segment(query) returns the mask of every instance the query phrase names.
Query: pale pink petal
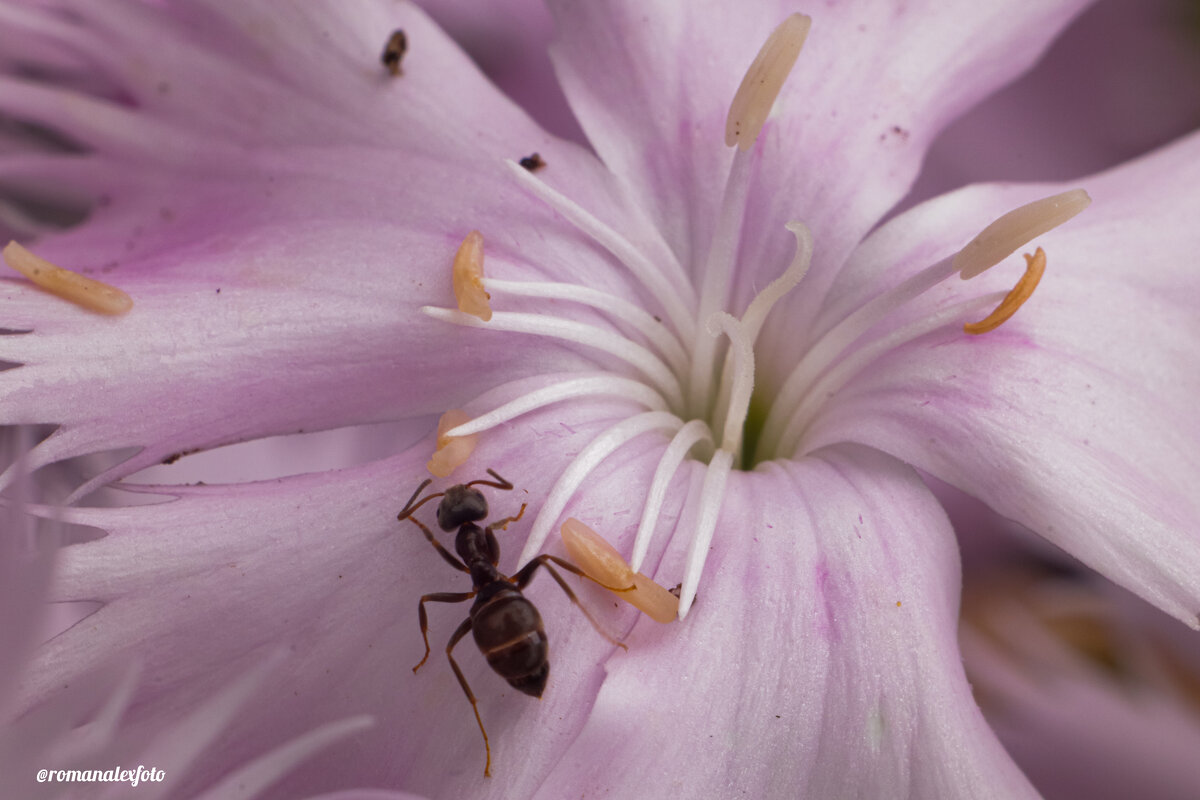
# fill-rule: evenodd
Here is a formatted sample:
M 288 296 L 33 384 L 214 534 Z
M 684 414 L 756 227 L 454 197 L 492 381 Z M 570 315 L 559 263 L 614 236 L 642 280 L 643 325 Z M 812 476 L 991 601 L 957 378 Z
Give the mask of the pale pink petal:
M 452 305 L 448 263 L 468 230 L 483 230 L 492 276 L 536 275 L 551 268 L 560 276 L 588 276 L 589 285 L 635 298 L 632 282 L 612 260 L 514 182 L 502 160 L 542 152 L 547 175 L 596 210 L 645 232 L 609 191 L 596 160 L 572 145 L 553 141 L 491 87 L 441 33 L 411 6 L 373 5 L 371 13 L 344 16 L 333 3 L 305 5 L 305 13 L 267 22 L 265 6 L 216 4 L 177 13 L 120 3 L 95 19 L 87 4 L 77 10 L 90 27 L 23 10 L 28 33 L 77 49 L 122 88 L 124 102 L 73 95 L 26 80 L 4 77 L 4 109 L 97 148 L 88 156 L 21 153 L 0 157 L 0 182 L 36 187 L 57 181 L 100 200 L 85 224 L 35 244 L 37 252 L 67 267 L 95 274 L 132 295 L 135 309 L 122 319 L 100 319 L 19 282 L 5 282 L 6 328 L 29 332 L 0 339 L 0 358 L 26 365 L 3 375 L 6 419 L 62 425 L 30 462 L 33 466 L 80 453 L 135 445 L 145 448 L 109 478 L 190 450 L 261 436 L 437 412 L 471 399 L 463 374 L 484 386 L 536 372 L 577 366 L 586 358 L 544 339 L 527 339 L 518 351 L 507 337 L 467 332 L 418 313 L 422 304 Z M 382 44 L 395 26 L 404 26 L 411 42 L 403 77 L 391 78 L 377 61 Z M 205 104 L 227 91 L 238 113 L 209 114 Z M 115 54 L 140 51 L 137 69 Z
M 536 796 L 548 798 L 587 794 L 599 787 L 617 797 L 767 797 L 1012 798 L 1037 796 L 997 742 L 974 703 L 960 663 L 956 641 L 959 565 L 954 537 L 939 506 L 912 470 L 874 451 L 850 446 L 823 451 L 799 463 L 778 462 L 749 474 L 734 473 L 722 513 L 723 536 L 716 537 L 696 606 L 674 635 L 662 642 L 660 626 L 643 617 L 628 639 L 630 652 L 614 654 L 584 729 Z M 658 581 L 668 583 L 686 542 L 672 546 Z
M 357 786 L 401 787 L 428 796 L 464 796 L 492 788 L 530 796 L 584 721 L 611 644 L 594 631 L 547 576 L 538 576 L 528 591 L 546 617 L 554 664 L 551 686 L 540 704 L 518 693 L 493 674 L 468 638 L 457 652 L 492 738 L 493 770 L 504 768 L 505 782 L 483 783 L 484 748 L 471 711 L 443 655 L 446 641 L 467 612 L 467 605 L 430 605 L 432 657 L 419 674 L 410 672 L 423 653 L 415 605 L 424 592 L 469 590 L 469 579 L 446 566 L 413 525 L 396 521 L 396 513 L 423 476 L 430 441 L 406 455 L 355 469 L 234 486 L 163 487 L 178 500 L 123 508 L 75 508 L 64 511 L 69 522 L 103 528 L 107 537 L 65 550 L 54 598 L 100 600 L 105 606 L 43 648 L 25 685 L 24 705 L 37 704 L 97 662 L 137 655 L 153 680 L 140 683 L 125 723 L 132 733 L 154 729 L 164 716 L 195 704 L 281 643 L 288 649 L 281 676 L 258 689 L 254 714 L 240 715 L 223 735 L 226 748 L 210 755 L 191 779 L 203 787 L 242 764 L 236 755 L 352 715 L 370 713 L 377 721 L 371 730 L 310 760 L 279 791 L 286 796 Z M 488 465 L 519 482 L 513 494 L 491 493 L 495 513 L 514 514 L 522 501 L 536 505 L 558 473 L 554 455 L 513 437 L 493 437 L 460 470 L 480 476 Z M 570 452 L 629 410 L 625 403 L 605 407 L 571 408 L 522 422 L 528 433 Z M 512 571 L 524 529 L 519 523 L 503 534 L 503 567 Z M 600 617 L 617 634 L 634 619 L 631 611 L 622 618 Z M 645 482 L 653 461 L 637 466 Z M 623 478 L 616 491 L 629 493 Z
M 552 2 L 560 38 L 552 52 L 566 95 L 597 153 L 665 234 L 682 263 L 698 272 L 708 249 L 732 152 L 723 143 L 727 110 L 743 74 L 769 33 L 791 12 L 806 12 L 814 20 L 807 42 L 762 134 L 739 261 L 744 274 L 735 308 L 748 301 L 754 282 L 772 279 L 791 256 L 792 240 L 783 227 L 788 220 L 803 219 L 813 230 L 818 247 L 803 296 L 816 303 L 849 252 L 888 209 L 909 190 L 927 145 L 949 120 L 1029 67 L 1052 38 L 1087 2 L 1076 0 L 1018 7 L 1002 0 L 896 4 L 888 1 L 805 7 L 783 2 L 686 4 L 624 0 L 612 3 Z
M 875 445 L 988 503 L 994 510 L 1036 531 L 1102 573 L 1194 627 L 1200 607 L 1200 551 L 1197 541 L 1200 422 L 1193 405 L 1200 390 L 1198 283 L 1195 261 L 1200 235 L 1192 220 L 1200 178 L 1200 137 L 1194 136 L 1121 169 L 1082 181 L 1096 202 L 1068 227 L 1042 238 L 1051 266 L 1038 291 L 1010 322 L 990 334 L 973 338 L 949 325 L 893 351 L 861 372 L 826 404 L 809 432 L 805 448 L 848 439 Z M 969 238 L 972 227 L 1028 200 L 1060 190 L 1045 186 L 980 186 L 927 204 L 903 215 L 876 235 L 891 259 L 859 262 L 864 270 L 896 266 L 900 273 L 954 251 L 949 243 Z M 955 301 L 975 288 L 954 279 L 934 294 L 938 305 Z M 1004 266 L 977 280 L 985 288 L 1007 288 L 1016 267 Z M 845 308 L 863 291 L 862 273 L 852 269 L 846 276 Z

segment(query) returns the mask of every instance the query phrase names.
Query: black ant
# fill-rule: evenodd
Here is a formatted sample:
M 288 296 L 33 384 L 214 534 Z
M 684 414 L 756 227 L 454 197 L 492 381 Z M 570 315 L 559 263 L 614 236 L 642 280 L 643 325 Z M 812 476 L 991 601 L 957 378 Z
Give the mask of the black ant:
M 476 523 L 488 517 L 488 504 L 482 493 L 473 487 L 480 485 L 511 491 L 514 486 L 491 469 L 486 470 L 496 481 L 478 480 L 450 487 L 444 492 L 431 494 L 417 502 L 418 495 L 433 481 L 428 478 L 420 484 L 397 518 L 414 522 L 445 561 L 455 569 L 471 574 L 473 588 L 471 592 L 426 594 L 419 599 L 419 622 L 425 646 L 425 655 L 413 669 L 414 673 L 425 663 L 430 653 L 425 602 L 462 602 L 475 598 L 469 614 L 451 637 L 446 649 L 448 660 L 473 709 L 486 746 L 485 777 L 490 777 L 490 747 L 473 692 L 452 655 L 453 648 L 470 631 L 492 669 L 519 691 L 540 699 L 549 675 L 548 642 L 539 611 L 521 592 L 529 583 L 538 567 L 544 566 L 571 600 L 601 634 L 618 646 L 628 649 L 601 629 L 550 562 L 574 574 L 587 577 L 579 568 L 561 558 L 546 554 L 535 557 L 510 578 L 497 569 L 501 550 L 493 532 L 521 519 L 527 506 L 523 503 L 517 515 L 499 520 L 481 529 Z M 446 532 L 458 528 L 455 544 L 457 559 L 437 541 L 428 527 L 411 515 L 422 505 L 438 496 L 442 498 L 436 513 L 439 526 Z

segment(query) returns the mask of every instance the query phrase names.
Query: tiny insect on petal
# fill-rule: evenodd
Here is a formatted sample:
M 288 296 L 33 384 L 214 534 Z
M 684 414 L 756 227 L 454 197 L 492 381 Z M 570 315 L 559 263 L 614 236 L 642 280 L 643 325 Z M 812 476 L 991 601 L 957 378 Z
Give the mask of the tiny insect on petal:
M 561 533 L 567 552 L 579 568 L 595 581 L 607 587 L 623 587 L 633 583 L 634 589 L 613 593 L 645 613 L 656 621 L 664 624 L 674 621 L 678 616 L 679 599 L 647 576 L 639 572 L 635 573 L 615 549 L 595 531 L 575 518 L 569 518 L 562 524 Z
M 390 36 L 381 57 L 381 62 L 392 76 L 400 76 L 402 72 L 401 64 L 408 47 L 407 36 L 403 30 L 397 29 Z
M 487 322 L 493 317 L 490 305 L 490 295 L 484 290 L 483 281 L 483 238 L 479 231 L 473 230 L 464 239 L 454 257 L 452 275 L 453 287 L 459 310 Z
M 129 295 L 117 288 L 56 265 L 32 253 L 12 240 L 3 250 L 3 256 L 8 265 L 22 274 L 40 288 L 91 311 L 109 315 L 120 315 L 129 311 L 134 305 Z
M 472 419 L 462 409 L 451 409 L 443 414 L 439 420 L 437 431 L 437 448 L 427 463 L 427 470 L 437 477 L 447 477 L 459 466 L 468 459 L 476 446 L 477 435 L 454 437 L 447 436 L 446 432 Z

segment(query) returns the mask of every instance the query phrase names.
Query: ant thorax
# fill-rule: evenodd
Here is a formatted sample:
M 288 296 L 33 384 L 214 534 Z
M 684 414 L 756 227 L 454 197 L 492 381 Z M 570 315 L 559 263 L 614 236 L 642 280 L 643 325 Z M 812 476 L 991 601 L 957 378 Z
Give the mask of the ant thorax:
M 468 567 L 478 564 L 496 565 L 499 560 L 499 546 L 494 536 L 491 532 L 481 528 L 473 522 L 466 522 L 461 525 L 455 540 L 455 550 L 459 556 Z

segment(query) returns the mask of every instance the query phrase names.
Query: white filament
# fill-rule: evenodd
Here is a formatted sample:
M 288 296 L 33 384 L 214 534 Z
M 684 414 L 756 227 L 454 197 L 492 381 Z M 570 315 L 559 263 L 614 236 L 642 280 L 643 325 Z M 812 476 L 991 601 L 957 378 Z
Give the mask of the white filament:
M 594 376 L 570 379 L 531 391 L 519 397 L 446 432 L 447 437 L 460 437 L 482 432 L 529 412 L 561 401 L 585 397 L 615 397 L 630 400 L 652 410 L 664 411 L 668 407 L 660 394 L 640 381 L 607 373 Z
M 686 369 L 687 355 L 683 347 L 673 333 L 660 321 L 639 306 L 615 295 L 579 285 L 556 282 L 533 282 L 490 279 L 484 279 L 484 287 L 493 292 L 521 296 L 566 300 L 590 306 L 608 313 L 611 317 L 626 323 L 644 335 L 658 350 L 677 375 Z
M 914 275 L 860 307 L 831 328 L 805 353 L 791 372 L 771 405 L 762 434 L 762 441 L 776 441 L 781 436 L 787 411 L 795 408 L 816 378 L 842 353 L 862 335 L 895 310 L 955 273 L 951 258 L 946 258 Z
M 796 455 L 803 433 L 820 407 L 850 380 L 878 358 L 904 344 L 956 320 L 960 322 L 963 317 L 994 305 L 1003 298 L 1005 292 L 996 292 L 966 300 L 918 320 L 874 341 L 840 361 L 834 367 L 823 374 L 808 388 L 788 419 L 785 430 L 771 453 L 778 457 L 791 457 Z
M 684 423 L 676 415 L 664 411 L 648 411 L 623 420 L 602 432 L 580 451 L 559 477 L 551 489 L 533 524 L 531 531 L 517 563 L 523 565 L 533 558 L 541 548 L 570 499 L 593 469 L 619 447 L 639 435 L 656 430 L 677 431 Z
M 634 542 L 630 563 L 633 571 L 639 571 L 647 552 L 670 484 L 687 453 L 701 440 L 712 444 L 712 437 L 707 424 L 700 420 L 690 420 L 678 430 L 660 458 L 648 492 L 641 519 Z
M 738 244 L 740 240 L 751 174 L 749 153 L 738 149 L 735 154 L 725 186 L 718 220 L 704 265 L 698 319 L 706 320 L 725 307 Z M 707 416 L 712 395 L 712 382 L 716 377 L 714 366 L 717 340 L 698 331 L 693 341 L 691 370 L 688 386 L 688 409 L 693 416 L 702 417 Z
M 610 354 L 636 367 L 652 381 L 674 408 L 682 404 L 682 395 L 679 381 L 666 365 L 650 351 L 622 336 L 596 327 L 547 315 L 507 312 L 494 312 L 491 320 L 485 322 L 471 315 L 456 310 L 425 306 L 420 310 L 431 317 L 466 326 L 539 335 L 579 343 Z
M 725 312 L 717 312 L 711 316 L 707 328 L 715 336 L 723 331 L 730 338 L 733 365 L 729 407 L 723 427 L 721 448 L 733 454 L 739 454 L 742 434 L 754 385 L 755 361 L 752 342 L 737 319 Z
M 550 187 L 514 161 L 505 161 L 515 179 L 527 190 L 555 210 L 582 232 L 604 248 L 626 266 L 660 304 L 679 335 L 686 339 L 693 337 L 695 324 L 689 306 L 695 303 L 690 281 L 679 264 L 672 259 L 666 266 L 674 273 L 670 279 L 625 238 L 576 203 Z
M 686 555 L 685 570 L 681 585 L 679 618 L 684 619 L 695 599 L 700 576 L 709 554 L 709 547 L 715 531 L 724 497 L 726 482 L 732 467 L 733 454 L 725 450 L 718 450 L 709 463 L 700 494 L 696 529 Z

